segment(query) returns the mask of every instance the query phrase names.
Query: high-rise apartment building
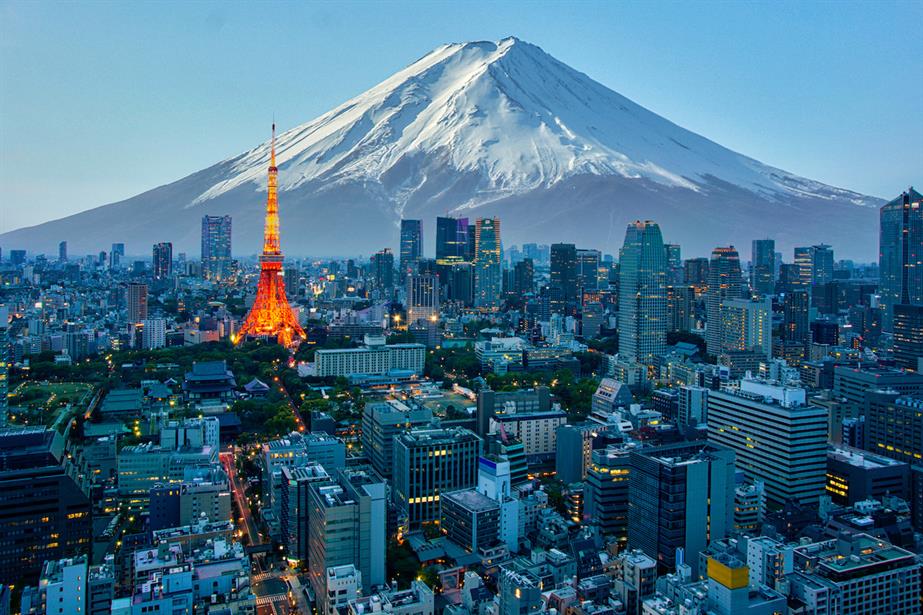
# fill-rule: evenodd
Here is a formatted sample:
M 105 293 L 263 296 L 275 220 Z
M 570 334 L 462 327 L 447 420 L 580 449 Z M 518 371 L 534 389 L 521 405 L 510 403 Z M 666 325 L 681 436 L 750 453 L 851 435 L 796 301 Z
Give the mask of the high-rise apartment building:
M 781 505 L 791 498 L 805 504 L 815 504 L 824 491 L 826 466 L 827 427 L 827 409 L 805 405 L 805 389 L 744 377 L 737 387 L 709 392 L 707 419 L 709 440 L 733 449 L 737 456 L 737 467 L 742 470 L 750 480 L 762 480 L 765 484 L 767 499 Z
M 172 243 L 168 242 L 162 242 L 153 245 L 153 264 L 152 271 L 154 279 L 164 279 L 169 278 L 172 274 L 173 263 L 172 248 Z
M 923 196 L 911 187 L 880 209 L 880 254 L 879 259 L 881 304 L 884 313 L 883 326 L 885 331 L 893 331 L 894 306 L 899 304 L 910 305 L 923 305 Z
M 441 493 L 476 487 L 478 479 L 478 459 L 481 453 L 482 439 L 466 428 L 417 428 L 398 434 L 394 439 L 393 500 L 410 528 L 416 528 L 439 519 Z
M 231 269 L 232 237 L 232 219 L 230 215 L 220 216 L 213 216 L 207 215 L 202 217 L 201 238 L 201 260 L 203 277 L 207 280 L 218 282 L 224 280 L 230 275 Z
M 707 353 L 715 355 L 721 354 L 724 332 L 721 311 L 722 306 L 726 301 L 739 298 L 741 294 L 741 271 L 738 251 L 732 246 L 715 248 L 712 253 L 709 269 L 708 287 L 706 301 L 706 316 L 707 320 L 706 337 Z
M 501 273 L 501 245 L 500 222 L 499 218 L 478 218 L 475 227 L 475 306 L 480 308 L 495 309 L 500 307 L 502 278 Z
M 138 323 L 148 318 L 148 288 L 147 284 L 139 283 L 129 283 L 126 288 L 126 294 L 127 316 L 129 323 Z
M 628 225 L 624 243 L 620 253 L 619 284 L 619 304 L 618 321 L 620 341 L 619 355 L 626 360 L 650 366 L 654 364 L 655 358 L 664 352 L 668 322 L 666 288 L 666 254 L 659 225 L 651 221 L 637 221 Z
M 421 320 L 436 322 L 439 316 L 439 279 L 437 275 L 428 273 L 424 274 L 411 273 L 406 274 L 407 316 L 408 325 Z
M 720 313 L 722 337 L 720 351 L 725 352 L 750 352 L 763 355 L 767 361 L 771 357 L 772 339 L 772 318 L 771 299 L 767 298 L 763 299 L 729 299 L 722 302 L 720 308 Z
M 400 229 L 400 270 L 402 276 L 413 270 L 417 263 L 423 257 L 423 248 L 422 221 L 413 219 L 402 219 Z
M 760 239 L 752 241 L 751 266 L 751 274 L 750 283 L 752 290 L 762 296 L 772 295 L 775 290 L 775 276 L 776 264 L 775 241 L 771 239 Z
M 681 549 L 690 554 L 696 554 L 705 549 L 709 542 L 723 538 L 733 529 L 735 455 L 733 450 L 704 441 L 698 441 L 639 449 L 630 454 L 628 518 L 629 545 L 642 551 L 657 562 L 661 572 L 673 571 L 677 564 L 677 551 Z M 697 558 L 689 557 L 686 562 L 692 567 L 693 577 L 699 573 Z
M 557 243 L 550 246 L 550 276 L 549 287 L 554 291 L 551 296 L 550 307 L 552 313 L 562 314 L 568 311 L 568 307 L 573 308 L 576 304 L 578 288 L 577 279 L 577 250 L 574 244 Z
M 141 320 L 142 330 L 142 348 L 147 349 L 155 349 L 164 347 L 166 344 L 166 320 L 162 318 L 148 318 Z

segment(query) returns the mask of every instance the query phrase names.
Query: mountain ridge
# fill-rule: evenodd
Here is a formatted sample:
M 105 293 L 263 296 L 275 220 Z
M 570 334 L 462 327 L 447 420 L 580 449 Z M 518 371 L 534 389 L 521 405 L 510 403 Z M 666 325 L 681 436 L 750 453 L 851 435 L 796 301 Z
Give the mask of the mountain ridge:
M 280 133 L 277 144 L 283 249 L 290 255 L 354 255 L 396 245 L 399 217 L 422 217 L 431 230 L 433 217 L 449 212 L 467 216 L 499 215 L 504 222 L 504 243 L 570 241 L 614 253 L 622 239 L 607 231 L 604 244 L 593 218 L 609 219 L 618 226 L 638 217 L 658 220 L 667 238 L 700 255 L 714 246 L 774 234 L 781 247 L 823 241 L 871 258 L 875 239 L 863 235 L 884 201 L 797 176 L 737 153 L 656 114 L 550 56 L 538 47 L 511 37 L 495 42 L 450 43 L 439 47 L 375 86 L 308 122 Z M 235 253 L 252 253 L 258 250 L 269 147 L 267 142 L 186 177 L 122 201 L 37 226 L 0 235 L 2 246 L 27 240 L 48 250 L 61 239 L 72 241 L 72 251 L 103 249 L 113 241 L 142 244 L 173 239 L 176 251 L 197 252 L 198 217 L 229 212 L 235 220 Z M 562 214 L 579 212 L 585 218 L 579 226 L 568 222 L 569 236 L 558 236 Z M 549 203 L 549 193 L 566 196 L 568 188 L 582 200 Z M 766 211 L 783 208 L 790 226 L 778 225 Z M 39 238 L 37 234 L 64 233 L 66 226 L 76 226 L 74 236 Z M 843 221 L 833 234 L 829 218 Z M 151 233 L 160 213 L 160 233 Z M 515 209 L 522 218 L 508 216 Z

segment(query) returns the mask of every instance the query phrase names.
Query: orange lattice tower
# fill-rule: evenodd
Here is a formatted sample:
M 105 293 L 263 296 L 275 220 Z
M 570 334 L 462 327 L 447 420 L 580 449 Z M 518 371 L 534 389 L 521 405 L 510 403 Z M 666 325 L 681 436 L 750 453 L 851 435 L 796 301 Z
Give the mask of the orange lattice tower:
M 270 166 L 268 172 L 268 188 L 263 251 L 260 257 L 261 269 L 257 294 L 255 301 L 236 338 L 238 342 L 246 337 L 276 337 L 280 344 L 290 347 L 295 339 L 305 339 L 305 332 L 298 323 L 286 297 L 282 267 L 283 255 L 280 248 L 279 233 L 279 219 L 277 197 L 277 170 L 275 156 L 275 126 L 273 122 L 272 133 Z

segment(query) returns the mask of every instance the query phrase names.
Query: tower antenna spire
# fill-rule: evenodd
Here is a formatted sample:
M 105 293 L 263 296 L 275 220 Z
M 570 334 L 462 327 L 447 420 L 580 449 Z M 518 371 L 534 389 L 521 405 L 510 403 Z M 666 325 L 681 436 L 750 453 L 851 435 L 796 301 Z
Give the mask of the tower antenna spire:
M 276 126 L 273 112 L 272 132 L 271 143 L 271 156 L 270 167 L 276 167 L 275 154 L 275 138 Z

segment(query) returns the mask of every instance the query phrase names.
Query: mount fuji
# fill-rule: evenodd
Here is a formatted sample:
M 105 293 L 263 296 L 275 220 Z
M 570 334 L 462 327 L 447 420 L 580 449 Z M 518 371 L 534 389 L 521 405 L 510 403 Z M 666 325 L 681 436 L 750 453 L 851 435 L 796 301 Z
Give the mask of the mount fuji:
M 876 253 L 879 199 L 809 180 L 741 155 L 665 119 L 551 57 L 540 48 L 512 37 L 499 41 L 443 45 L 371 89 L 311 121 L 281 133 L 277 139 L 282 248 L 287 255 L 340 256 L 366 254 L 397 243 L 400 218 L 423 218 L 428 255 L 433 253 L 434 217 L 447 214 L 465 217 L 500 216 L 504 244 L 570 242 L 616 254 L 627 224 L 636 219 L 657 220 L 667 241 L 682 244 L 684 256 L 707 255 L 715 245 L 736 245 L 746 259 L 751 239 L 771 237 L 786 255 L 796 245 L 831 243 L 839 256 L 872 259 Z M 232 214 L 234 254 L 254 254 L 261 248 L 269 147 L 268 141 L 247 152 L 137 196 L 54 221 L 0 235 L 0 245 L 49 252 L 65 238 L 73 254 L 105 250 L 113 242 L 126 242 L 129 254 L 147 254 L 153 242 L 170 240 L 176 250 L 198 255 L 201 216 Z

